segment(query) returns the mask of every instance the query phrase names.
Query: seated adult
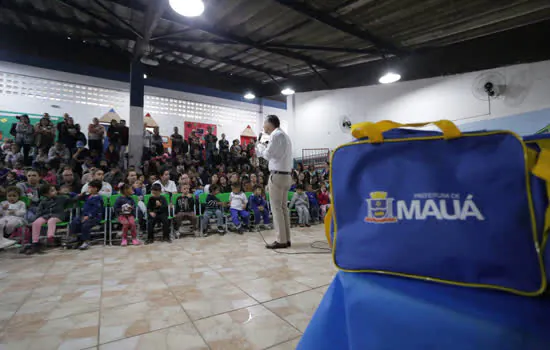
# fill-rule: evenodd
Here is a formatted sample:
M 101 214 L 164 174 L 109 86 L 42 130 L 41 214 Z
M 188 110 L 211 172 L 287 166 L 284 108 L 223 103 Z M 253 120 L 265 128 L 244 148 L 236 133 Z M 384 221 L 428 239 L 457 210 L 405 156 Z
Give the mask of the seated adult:
M 26 197 L 30 199 L 30 204 L 27 210 L 26 219 L 30 222 L 34 220 L 37 207 L 39 203 L 40 197 L 39 193 L 41 184 L 40 181 L 40 176 L 39 172 L 35 169 L 30 169 L 26 171 L 26 175 L 27 181 L 18 183 L 16 186 L 20 189 L 22 197 Z
M 218 175 L 217 174 L 213 174 L 211 177 L 210 183 L 206 185 L 205 185 L 204 189 L 204 193 L 210 193 L 209 188 L 210 190 L 211 185 L 217 185 L 219 181 Z
M 64 163 L 68 163 L 71 157 L 70 152 L 70 151 L 61 141 L 57 141 L 53 147 L 51 147 L 48 153 L 48 162 L 56 161 L 58 163 L 56 164 Z
M 81 191 L 82 186 L 79 180 L 75 175 L 71 167 L 67 166 L 66 165 L 63 169 L 62 175 L 61 177 L 61 181 L 59 181 L 59 186 L 67 186 L 70 190 L 71 193 L 80 193 Z
M 120 168 L 117 164 L 112 167 L 106 174 L 105 172 L 105 181 L 111 184 L 112 187 L 115 187 L 119 185 L 124 180 L 124 176 L 120 170 Z
M 160 184 L 162 193 L 170 193 L 170 194 L 178 192 L 176 185 L 174 181 L 170 180 L 170 171 L 168 170 L 164 170 L 159 180 L 154 183 L 155 184 Z
M 110 196 L 111 196 L 113 192 L 113 189 L 110 183 L 104 181 L 104 171 L 101 169 L 96 169 L 94 173 L 93 174 L 93 180 L 100 181 L 102 182 L 102 187 L 98 193 L 101 195 Z M 82 188 L 81 193 L 89 194 L 88 193 L 88 189 L 89 183 L 86 183 Z

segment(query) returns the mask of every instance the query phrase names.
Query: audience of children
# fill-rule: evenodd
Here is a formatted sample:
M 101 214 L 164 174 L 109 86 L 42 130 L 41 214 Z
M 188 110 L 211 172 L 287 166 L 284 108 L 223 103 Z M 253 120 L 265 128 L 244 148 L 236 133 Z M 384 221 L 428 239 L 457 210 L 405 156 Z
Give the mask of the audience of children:
M 47 226 L 48 242 L 52 242 L 58 222 L 67 220 L 69 210 L 80 197 L 79 193 L 87 194 L 79 215 L 72 220 L 69 232 L 78 236 L 81 250 L 89 247 L 90 229 L 105 218 L 102 197 L 121 193 L 116 202 L 112 219 L 117 218 L 123 230 L 122 245 L 128 245 L 128 231 L 134 245 L 138 245 L 136 225 L 147 225 L 147 243 L 152 243 L 154 225 L 161 223 L 163 230 L 163 240 L 169 241 L 170 224 L 179 229 L 183 221 L 191 221 L 191 230 L 197 230 L 199 221 L 198 216 L 204 211 L 201 227 L 206 231 L 210 218 L 216 218 L 217 233 L 225 234 L 224 212 L 229 212 L 233 223 L 240 234 L 249 226 L 249 212 L 254 213 L 254 224 L 269 227 L 269 211 L 264 191 L 269 173 L 266 161 L 255 158 L 254 145 L 241 145 L 236 139 L 230 149 L 224 134 L 219 141 L 209 133 L 206 141 L 193 132 L 187 141 L 176 132 L 173 136 L 180 141 L 177 151 L 165 155 L 159 132 L 155 130 L 155 147 L 144 154 L 140 167 L 126 168 L 124 145 L 116 136 L 124 134 L 124 123 L 113 122 L 109 127 L 110 143 L 107 152 L 103 152 L 103 138 L 105 130 L 96 119 L 88 130 L 92 135 L 90 148 L 86 148 L 87 140 L 67 114 L 57 128 L 46 115 L 37 126 L 28 129 L 28 119 L 23 118 L 17 143 L 7 137 L 0 147 L 0 198 L 7 198 L 7 203 L 26 196 L 27 208 L 16 224 L 13 218 L 14 209 L 0 208 L 2 217 L 0 228 L 6 236 L 19 225 L 32 225 L 32 242 L 21 250 L 26 253 L 40 252 L 38 242 L 42 226 Z M 301 225 L 309 225 L 311 217 L 315 221 L 325 215 L 330 202 L 327 189 L 328 163 L 320 171 L 311 166 L 306 170 L 298 163 L 298 170 L 292 172 L 295 185 L 291 190 L 302 187 L 292 204 L 298 211 Z M 181 195 L 175 203 L 173 221 L 169 222 L 170 206 L 163 194 L 174 195 L 179 187 Z M 229 193 L 229 203 L 221 203 L 217 197 L 218 193 Z M 209 193 L 205 204 L 199 205 L 198 196 L 204 192 Z M 33 129 L 35 134 L 35 144 L 27 142 Z M 307 202 L 311 216 L 307 216 L 302 208 Z M 0 241 L 0 248 L 6 244 L 13 245 L 11 241 Z M 21 193 L 16 197 L 12 186 L 16 186 Z M 151 194 L 147 207 L 144 201 L 147 194 Z M 306 201 L 301 197 L 307 187 Z M 248 200 L 245 192 L 254 192 Z M 34 167 L 25 169 L 24 162 Z M 132 195 L 138 196 L 139 200 L 135 201 Z M 7 168 L 2 160 L 9 162 Z

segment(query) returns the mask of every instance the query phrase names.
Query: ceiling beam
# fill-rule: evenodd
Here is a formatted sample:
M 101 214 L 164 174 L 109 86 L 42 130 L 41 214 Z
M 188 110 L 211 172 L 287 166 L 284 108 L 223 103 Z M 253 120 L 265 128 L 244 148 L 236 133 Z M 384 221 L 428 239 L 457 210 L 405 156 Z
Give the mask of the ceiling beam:
M 101 8 L 109 14 L 118 20 L 121 24 L 127 28 L 135 35 L 139 38 L 143 38 L 143 35 L 135 28 L 129 23 L 124 19 L 117 14 L 112 10 L 106 6 L 99 0 L 92 0 L 95 4 Z
M 399 55 L 406 53 L 404 49 L 398 47 L 394 44 L 382 38 L 378 37 L 367 30 L 359 28 L 355 25 L 345 22 L 335 17 L 328 13 L 315 8 L 303 2 L 292 0 L 273 0 L 278 3 L 306 16 L 340 31 L 356 37 L 363 40 L 371 43 L 381 51 L 388 54 Z
M 185 48 L 162 43 L 159 42 L 154 44 L 155 47 L 163 51 L 164 54 L 168 54 L 171 52 L 177 52 L 190 55 L 204 59 L 206 59 L 245 69 L 272 75 L 284 78 L 288 78 L 289 76 L 276 70 L 271 69 L 250 64 L 238 60 L 228 59 L 230 58 L 217 57 L 199 50 L 187 47 Z M 152 56 L 158 57 L 161 53 L 157 54 L 153 53 Z
M 173 10 L 169 9 L 164 14 L 161 19 L 166 21 L 200 30 L 227 40 L 233 41 L 263 51 L 275 54 L 303 62 L 307 64 L 312 64 L 320 68 L 328 70 L 336 68 L 336 66 L 303 54 L 287 50 L 267 47 L 246 37 L 239 36 L 215 25 L 208 23 L 201 19 L 190 19 L 176 14 Z M 146 7 L 136 1 L 122 0 L 109 0 L 112 2 L 139 12 L 146 12 Z
M 143 37 L 137 40 L 136 44 L 134 48 L 134 57 L 139 58 L 145 53 L 150 42 L 151 37 L 154 30 L 158 24 L 162 14 L 164 11 L 168 0 L 159 0 L 157 1 L 150 1 L 148 5 L 147 10 L 145 14 L 145 18 L 143 30 Z

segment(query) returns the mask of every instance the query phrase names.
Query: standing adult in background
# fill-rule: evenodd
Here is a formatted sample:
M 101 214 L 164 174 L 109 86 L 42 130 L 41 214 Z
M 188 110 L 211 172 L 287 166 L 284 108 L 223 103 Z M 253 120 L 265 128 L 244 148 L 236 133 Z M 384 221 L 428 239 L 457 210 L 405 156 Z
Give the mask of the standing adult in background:
M 28 115 L 23 115 L 19 117 L 19 121 L 16 126 L 16 132 L 15 141 L 18 146 L 22 149 L 23 155 L 23 161 L 25 166 L 30 166 L 31 164 L 30 151 L 33 144 L 34 138 L 34 127 L 30 123 Z
M 268 160 L 270 174 L 268 186 L 273 217 L 274 227 L 277 233 L 277 240 L 271 244 L 265 246 L 269 249 L 276 249 L 287 248 L 291 246 L 290 227 L 290 218 L 287 206 L 288 192 L 291 185 L 292 153 L 292 144 L 289 137 L 280 127 L 280 121 L 278 117 L 274 115 L 269 115 L 264 122 L 264 131 L 272 137 L 268 145 L 258 142 L 256 151 L 258 156 Z
M 226 136 L 223 132 L 219 141 L 219 148 L 220 154 L 222 161 L 222 163 L 227 164 L 227 163 L 229 156 L 229 142 L 230 141 L 226 140 Z
M 55 140 L 55 136 L 56 130 L 53 124 L 50 119 L 49 113 L 44 113 L 42 118 L 40 120 L 35 126 L 35 143 L 38 149 L 42 149 L 48 152 L 53 145 Z
M 159 133 L 159 127 L 154 127 L 154 132 L 152 136 L 152 147 L 154 151 L 153 155 L 158 156 L 162 155 L 164 152 L 163 140 L 161 135 Z
M 121 120 L 119 124 L 120 136 L 120 165 L 121 169 L 125 169 L 126 167 L 126 153 L 128 148 L 129 140 L 129 129 L 126 125 L 126 121 L 125 120 Z
M 204 138 L 205 139 L 206 149 L 206 161 L 208 165 L 212 165 L 213 159 L 213 153 L 216 148 L 217 138 L 212 132 L 212 127 L 208 127 L 207 129 L 207 133 Z
M 113 119 L 110 124 L 107 134 L 109 143 L 109 145 L 114 145 L 116 151 L 118 151 L 120 146 L 121 136 L 119 125 L 117 121 Z
M 85 146 L 87 145 L 87 139 L 85 135 L 81 130 L 81 128 L 80 124 L 77 124 L 75 125 L 76 133 L 75 137 L 76 141 L 75 145 L 78 145 L 79 142 Z M 79 147 L 77 146 L 76 146 L 77 148 Z
M 93 118 L 92 122 L 88 127 L 88 135 L 89 147 L 90 151 L 96 150 L 99 154 L 103 154 L 103 141 L 105 133 L 105 129 L 103 125 L 101 125 L 98 118 Z
M 174 133 L 170 136 L 171 140 L 172 156 L 175 157 L 175 156 L 180 154 L 184 154 L 188 152 L 188 145 L 181 134 L 179 134 L 179 130 L 178 127 L 174 127 Z
M 144 134 L 143 132 L 144 142 L 142 160 L 148 160 L 151 158 L 152 150 L 151 151 L 152 143 L 152 134 L 147 128 L 147 124 L 144 124 Z
M 58 140 L 61 140 L 63 143 L 64 141 L 62 140 L 65 140 L 67 136 L 67 128 L 66 128 L 68 120 L 70 117 L 68 113 L 64 113 L 63 117 L 63 121 L 59 122 L 57 125 L 58 136 Z

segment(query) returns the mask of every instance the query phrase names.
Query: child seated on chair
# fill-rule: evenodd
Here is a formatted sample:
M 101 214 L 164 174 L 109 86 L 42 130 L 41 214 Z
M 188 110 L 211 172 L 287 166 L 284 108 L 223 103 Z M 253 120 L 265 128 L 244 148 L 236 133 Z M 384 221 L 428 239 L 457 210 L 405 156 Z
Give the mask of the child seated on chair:
M 254 193 L 250 196 L 249 200 L 250 204 L 250 208 L 254 213 L 255 225 L 259 225 L 261 219 L 263 218 L 263 226 L 264 228 L 270 224 L 269 219 L 269 211 L 267 207 L 267 203 L 263 195 L 263 190 L 261 186 L 257 185 L 254 188 Z
M 79 198 L 86 198 L 80 216 L 75 217 L 70 224 L 70 233 L 74 235 L 80 234 L 79 241 L 82 243 L 78 249 L 85 250 L 89 248 L 89 243 L 91 239 L 91 229 L 95 226 L 99 224 L 102 219 L 104 210 L 102 197 L 98 193 L 102 187 L 102 182 L 98 180 L 93 180 L 88 185 L 87 191 L 89 195 L 83 195 Z
M 130 231 L 132 238 L 132 245 L 140 245 L 141 243 L 137 238 L 137 226 L 135 220 L 135 202 L 132 196 L 134 192 L 132 186 L 128 184 L 124 184 L 121 188 L 121 196 L 117 198 L 114 207 L 115 215 L 122 226 L 122 239 L 121 246 L 127 246 L 128 243 L 127 238 L 128 231 Z
M 313 222 L 318 222 L 319 218 L 320 209 L 317 197 L 317 191 L 313 191 L 313 187 L 311 184 L 307 184 L 306 187 L 307 191 L 306 194 L 308 198 L 309 202 L 309 209 L 310 217 Z
M 32 224 L 32 244 L 24 247 L 21 253 L 29 254 L 40 253 L 39 239 L 42 225 L 47 224 L 47 235 L 49 243 L 53 243 L 57 223 L 67 220 L 67 215 L 65 207 L 75 201 L 75 200 L 65 195 L 58 195 L 56 188 L 49 184 L 43 184 L 40 189 L 40 194 L 42 198 L 39 203 L 36 214 L 37 219 Z
M 26 204 L 20 200 L 20 190 L 16 187 L 10 187 L 6 190 L 7 200 L 0 203 L 0 249 L 6 248 L 15 244 L 16 241 L 4 238 L 10 235 L 19 227 L 24 226 L 26 222 L 24 218 L 26 213 Z
M 244 227 L 248 228 L 249 220 L 249 212 L 246 210 L 248 201 L 245 193 L 241 191 L 241 185 L 237 182 L 232 184 L 232 191 L 229 198 L 230 204 L 230 211 L 233 223 L 237 229 L 240 234 L 244 233 Z M 243 223 L 240 223 L 239 216 Z
M 151 186 L 151 196 L 147 205 L 148 218 L 147 223 L 148 237 L 145 244 L 152 244 L 154 241 L 154 234 L 153 230 L 156 223 L 161 223 L 163 232 L 163 241 L 170 243 L 172 242 L 170 236 L 170 227 L 168 217 L 168 204 L 165 198 L 161 196 L 162 188 L 160 184 L 156 183 Z
M 300 228 L 305 226 L 310 227 L 309 220 L 310 220 L 309 209 L 309 201 L 308 197 L 304 192 L 304 185 L 298 184 L 295 192 L 290 203 L 289 208 L 295 207 L 298 214 Z
M 197 230 L 197 225 L 198 221 L 194 210 L 195 208 L 195 199 L 194 195 L 190 193 L 190 186 L 187 184 L 183 184 L 180 186 L 181 192 L 181 196 L 177 200 L 175 210 L 175 226 L 176 230 L 179 230 L 182 222 L 185 220 L 191 221 L 193 231 Z
M 223 226 L 223 214 L 221 208 L 224 204 L 217 199 L 216 195 L 220 193 L 220 187 L 217 184 L 211 185 L 209 190 L 210 192 L 206 198 L 206 208 L 203 216 L 202 225 L 202 230 L 201 234 L 203 234 L 207 231 L 209 224 L 210 218 L 215 216 L 217 219 L 217 229 L 219 234 L 221 235 L 225 234 L 225 230 Z
M 321 215 L 321 219 L 322 217 L 323 221 L 327 211 L 330 207 L 329 200 L 330 202 L 329 193 L 325 184 L 322 184 L 319 192 L 317 196 L 320 207 Z

